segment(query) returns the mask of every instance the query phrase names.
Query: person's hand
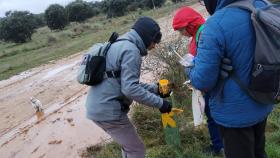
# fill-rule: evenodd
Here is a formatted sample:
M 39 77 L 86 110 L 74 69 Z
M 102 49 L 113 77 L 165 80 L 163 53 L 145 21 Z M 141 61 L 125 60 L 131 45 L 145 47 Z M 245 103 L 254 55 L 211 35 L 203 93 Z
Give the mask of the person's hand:
M 169 89 L 168 93 L 164 94 L 160 91 L 159 90 L 159 94 L 161 98 L 165 98 L 170 97 L 170 96 L 172 92 L 172 91 L 173 90 Z
M 165 98 L 170 97 L 171 94 L 175 86 L 175 84 L 173 82 L 169 81 L 168 81 L 167 86 L 160 85 L 160 83 L 157 83 L 158 87 L 158 94 L 159 94 L 161 98 Z
M 223 58 L 221 64 L 220 74 L 219 78 L 222 80 L 223 80 L 229 77 L 233 71 L 233 67 L 230 59 L 228 58 Z
M 167 113 L 171 112 L 172 108 L 172 104 L 169 102 L 165 100 L 163 100 L 163 104 L 161 108 L 158 110 L 162 113 Z

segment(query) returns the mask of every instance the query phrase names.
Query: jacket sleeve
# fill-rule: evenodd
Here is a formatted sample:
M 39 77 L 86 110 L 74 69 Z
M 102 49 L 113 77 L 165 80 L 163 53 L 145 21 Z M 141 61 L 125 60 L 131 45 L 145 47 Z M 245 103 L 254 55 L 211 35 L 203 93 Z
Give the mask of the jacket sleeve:
M 159 108 L 162 106 L 163 102 L 162 98 L 159 97 L 149 91 L 150 87 L 139 83 L 140 74 L 141 62 L 141 57 L 139 52 L 135 50 L 126 50 L 123 55 L 122 57 L 121 64 L 121 90 L 124 95 L 128 98 L 140 103 L 146 105 Z
M 209 18 L 210 22 L 206 24 L 204 29 L 202 32 L 201 37 L 199 41 L 197 52 L 197 56 L 194 59 L 194 66 L 189 73 L 189 77 L 191 81 L 193 86 L 197 89 L 204 91 L 208 91 L 215 87 L 216 83 L 217 83 L 220 71 L 220 65 L 225 49 L 225 41 L 222 29 L 219 25 L 210 19 Z
M 157 94 L 158 94 L 158 85 L 154 84 L 150 84 L 142 83 L 140 81 L 141 86 L 145 89 L 152 93 Z

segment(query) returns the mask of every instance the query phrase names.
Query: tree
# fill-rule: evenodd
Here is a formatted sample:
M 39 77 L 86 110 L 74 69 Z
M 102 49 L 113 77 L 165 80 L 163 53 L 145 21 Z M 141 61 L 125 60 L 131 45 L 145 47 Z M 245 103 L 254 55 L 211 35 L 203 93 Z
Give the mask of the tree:
M 110 1 L 111 0 L 104 0 L 99 3 L 101 3 L 100 6 L 102 13 L 108 14 L 107 13 L 109 9 Z
M 156 7 L 161 7 L 165 2 L 165 0 L 142 0 L 142 2 L 144 5 L 145 6 L 151 9 L 155 8 Z
M 26 11 L 16 11 L 12 12 L 8 12 L 6 13 L 6 17 L 2 18 L 0 22 L 0 39 L 5 40 L 3 41 L 10 42 L 23 43 L 29 40 L 31 40 L 31 37 L 35 30 L 36 26 L 35 20 L 33 15 L 30 12 Z
M 110 0 L 109 7 L 107 13 L 107 17 L 112 18 L 112 17 L 116 17 L 125 15 L 126 11 L 127 13 L 127 8 L 128 4 L 129 4 L 127 0 Z
M 33 14 L 35 22 L 36 29 L 37 28 L 47 25 L 46 24 L 46 22 L 44 13 L 40 13 L 42 14 Z
M 89 3 L 86 2 L 81 0 L 76 0 L 76 1 L 69 3 L 66 7 L 68 13 L 69 21 L 73 21 L 80 22 L 84 21 L 89 18 L 93 16 L 94 14 L 92 9 Z
M 174 3 L 183 2 L 185 0 L 170 0 Z
M 48 7 L 45 12 L 45 17 L 47 25 L 51 30 L 55 30 L 57 29 L 61 30 L 68 24 L 68 20 L 66 11 L 64 7 L 58 4 L 53 4 Z
M 94 2 L 90 2 L 88 3 L 92 10 L 93 17 L 94 16 L 95 16 L 102 12 L 102 2 L 96 1 Z

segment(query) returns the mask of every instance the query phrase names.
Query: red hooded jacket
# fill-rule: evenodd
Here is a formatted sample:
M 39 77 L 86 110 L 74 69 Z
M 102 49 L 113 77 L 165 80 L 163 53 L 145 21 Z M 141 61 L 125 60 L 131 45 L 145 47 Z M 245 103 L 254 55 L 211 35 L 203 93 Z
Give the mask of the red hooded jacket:
M 182 28 L 186 28 L 186 30 L 192 37 L 191 43 L 189 45 L 188 50 L 194 57 L 196 54 L 196 32 L 198 31 L 199 27 L 205 23 L 205 19 L 199 13 L 193 9 L 189 7 L 183 7 L 177 10 L 175 15 L 173 18 L 173 28 L 175 31 Z M 193 27 L 188 27 L 191 26 Z

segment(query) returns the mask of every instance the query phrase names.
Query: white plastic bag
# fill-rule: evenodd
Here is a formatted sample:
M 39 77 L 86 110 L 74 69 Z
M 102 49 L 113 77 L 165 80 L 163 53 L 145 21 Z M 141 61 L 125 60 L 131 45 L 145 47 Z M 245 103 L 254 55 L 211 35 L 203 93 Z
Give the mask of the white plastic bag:
M 186 67 L 189 67 L 193 65 L 193 60 L 194 56 L 189 53 L 188 53 L 182 57 L 179 61 L 179 63 Z
M 194 126 L 198 126 L 202 124 L 203 124 L 203 120 L 205 105 L 205 101 L 201 91 L 193 88 L 192 93 L 192 107 L 194 123 Z

